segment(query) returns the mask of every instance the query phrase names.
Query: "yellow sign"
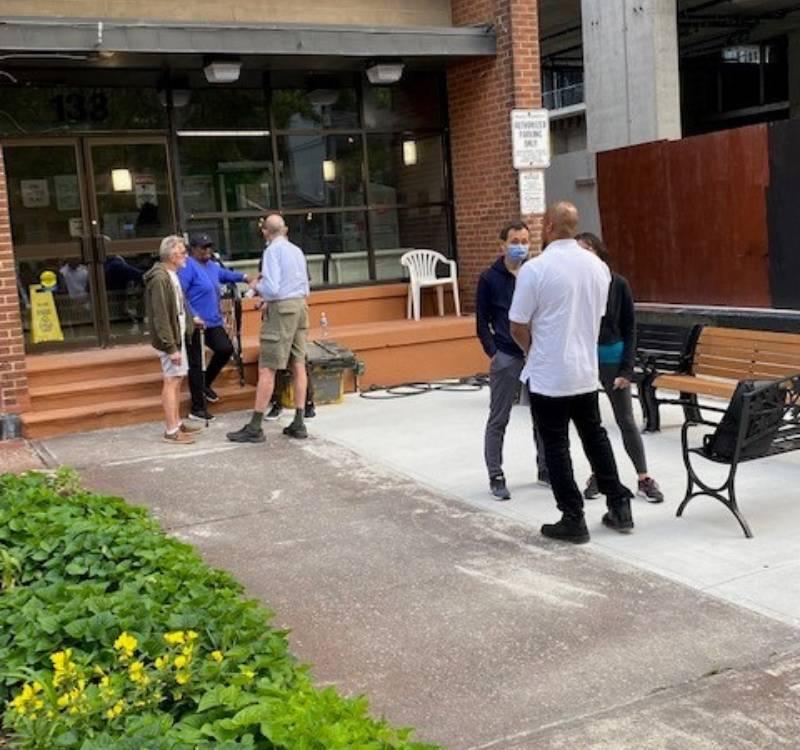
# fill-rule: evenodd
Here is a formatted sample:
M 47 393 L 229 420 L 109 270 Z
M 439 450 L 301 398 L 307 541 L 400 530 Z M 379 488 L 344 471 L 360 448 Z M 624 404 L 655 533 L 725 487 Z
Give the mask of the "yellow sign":
M 33 344 L 64 340 L 59 318 L 52 291 L 36 284 L 29 287 L 31 310 L 31 336 Z
M 40 278 L 40 282 L 41 286 L 48 290 L 54 289 L 58 285 L 58 280 L 56 275 L 53 271 L 48 270 L 41 272 Z

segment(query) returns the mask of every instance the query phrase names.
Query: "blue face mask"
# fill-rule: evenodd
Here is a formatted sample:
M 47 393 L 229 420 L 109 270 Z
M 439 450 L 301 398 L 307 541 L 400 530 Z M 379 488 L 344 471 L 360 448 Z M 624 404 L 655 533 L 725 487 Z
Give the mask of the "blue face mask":
M 513 262 L 522 262 L 527 259 L 529 252 L 528 246 L 519 244 L 512 244 L 507 246 L 506 253 L 509 260 Z

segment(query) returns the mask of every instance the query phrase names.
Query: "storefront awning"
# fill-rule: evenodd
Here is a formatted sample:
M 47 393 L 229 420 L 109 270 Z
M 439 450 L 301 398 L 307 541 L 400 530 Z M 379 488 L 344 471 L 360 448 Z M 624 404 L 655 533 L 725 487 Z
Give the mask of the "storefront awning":
M 4 53 L 84 53 L 89 51 L 132 53 L 268 55 L 307 56 L 432 58 L 458 58 L 496 55 L 496 37 L 492 27 L 373 27 L 285 24 L 188 23 L 170 21 L 158 23 L 120 20 L 106 21 L 49 17 L 45 18 L 0 18 L 0 60 Z

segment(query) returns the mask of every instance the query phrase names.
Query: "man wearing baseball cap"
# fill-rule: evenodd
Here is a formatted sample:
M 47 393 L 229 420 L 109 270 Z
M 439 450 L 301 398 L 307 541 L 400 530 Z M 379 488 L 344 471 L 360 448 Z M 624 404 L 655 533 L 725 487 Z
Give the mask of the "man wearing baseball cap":
M 189 380 L 191 399 L 190 419 L 206 421 L 215 419 L 207 410 L 206 403 L 216 403 L 220 398 L 212 387 L 213 382 L 233 354 L 233 346 L 225 330 L 220 309 L 220 285 L 227 283 L 250 282 L 247 275 L 222 268 L 212 257 L 214 242 L 208 234 L 200 232 L 191 234 L 189 239 L 190 256 L 185 266 L 178 274 L 194 323 L 195 329 L 188 346 Z M 200 328 L 204 329 L 206 346 L 212 350 L 213 355 L 203 376 Z

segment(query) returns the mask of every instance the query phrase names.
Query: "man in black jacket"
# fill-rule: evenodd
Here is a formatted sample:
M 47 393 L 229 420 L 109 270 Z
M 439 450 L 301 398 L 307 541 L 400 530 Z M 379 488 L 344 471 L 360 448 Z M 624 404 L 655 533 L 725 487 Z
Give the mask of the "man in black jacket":
M 508 314 L 514 291 L 517 272 L 529 255 L 530 235 L 527 225 L 518 221 L 505 226 L 500 235 L 502 253 L 495 263 L 482 273 L 478 282 L 476 309 L 477 333 L 485 352 L 490 359 L 490 412 L 485 431 L 484 450 L 492 495 L 498 500 L 509 500 L 511 496 L 507 486 L 502 467 L 502 455 L 504 438 L 514 400 L 520 389 L 519 377 L 524 365 L 524 355 L 510 335 Z M 538 481 L 549 485 L 549 479 L 544 459 L 544 452 L 538 431 L 534 423 L 533 430 L 537 453 Z

